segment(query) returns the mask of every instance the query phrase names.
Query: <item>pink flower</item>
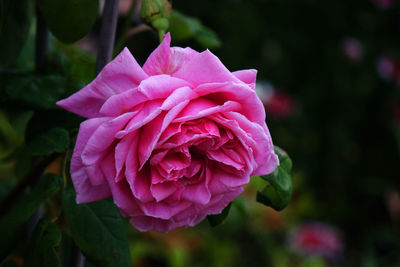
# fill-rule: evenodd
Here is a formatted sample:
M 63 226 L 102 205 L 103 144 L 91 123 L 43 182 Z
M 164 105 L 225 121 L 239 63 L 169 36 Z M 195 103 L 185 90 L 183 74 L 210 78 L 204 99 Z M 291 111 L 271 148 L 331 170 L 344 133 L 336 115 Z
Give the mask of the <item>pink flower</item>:
M 243 191 L 243 186 L 249 182 L 249 177 L 271 173 L 279 163 L 265 122 L 264 108 L 255 91 L 256 70 L 246 70 L 231 72 L 208 50 L 200 53 L 189 48 L 170 47 L 170 35 L 166 34 L 162 43 L 149 57 L 141 68 L 126 47 L 94 80 L 81 90 L 56 104 L 88 119 L 81 124 L 71 162 L 71 175 L 79 203 L 89 202 L 112 196 L 122 215 L 130 217 L 130 221 L 139 231 L 155 230 L 165 232 L 181 226 L 194 226 L 210 214 L 218 214 Z
M 298 112 L 298 108 L 297 101 L 290 95 L 286 93 L 280 91 L 275 88 L 270 84 L 261 82 L 257 84 L 257 92 L 269 116 L 276 119 L 281 119 L 288 118 L 294 115 Z
M 379 75 L 383 80 L 388 81 L 392 80 L 396 76 L 396 72 L 398 72 L 399 67 L 397 62 L 394 58 L 387 56 L 380 56 L 377 62 L 377 70 Z
M 343 50 L 346 57 L 350 60 L 354 62 L 358 62 L 362 60 L 363 58 L 364 51 L 363 46 L 359 40 L 355 38 L 351 37 L 346 37 L 342 42 Z
M 392 0 L 373 0 L 373 3 L 379 8 L 385 10 L 391 9 L 394 5 L 394 1 Z
M 291 237 L 290 243 L 293 250 L 306 256 L 320 256 L 324 257 L 329 260 L 333 261 L 337 261 L 341 258 L 344 248 L 344 244 L 341 232 L 335 228 L 325 224 L 317 222 L 302 225 L 295 231 Z

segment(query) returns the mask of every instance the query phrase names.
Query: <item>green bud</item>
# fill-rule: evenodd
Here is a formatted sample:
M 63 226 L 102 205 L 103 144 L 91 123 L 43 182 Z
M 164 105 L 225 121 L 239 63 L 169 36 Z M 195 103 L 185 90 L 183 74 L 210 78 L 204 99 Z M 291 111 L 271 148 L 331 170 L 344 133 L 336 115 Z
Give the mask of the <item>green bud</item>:
M 156 30 L 157 30 L 160 37 L 160 42 L 162 39 L 162 37 L 166 32 L 169 26 L 169 20 L 171 16 L 172 10 L 171 4 L 166 0 L 143 0 L 141 8 L 141 12 L 140 12 L 142 20 L 151 26 Z
M 169 19 L 170 16 L 172 12 L 172 8 L 170 3 L 166 0 L 143 0 L 140 13 L 141 17 L 146 23 L 150 24 L 154 21 L 161 18 L 165 18 Z

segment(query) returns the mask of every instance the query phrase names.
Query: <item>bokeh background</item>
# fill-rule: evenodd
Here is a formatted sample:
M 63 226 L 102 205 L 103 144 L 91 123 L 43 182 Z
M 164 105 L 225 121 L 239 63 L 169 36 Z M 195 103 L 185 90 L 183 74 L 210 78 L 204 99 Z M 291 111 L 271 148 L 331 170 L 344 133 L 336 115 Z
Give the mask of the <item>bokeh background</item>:
M 205 222 L 197 228 L 178 230 L 166 235 L 151 233 L 143 240 L 143 235 L 135 234 L 133 249 L 137 263 L 147 267 L 155 263 L 170 266 L 283 266 L 400 266 L 400 239 L 399 230 L 400 208 L 399 188 L 400 70 L 400 37 L 399 4 L 396 0 L 350 1 L 283 0 L 230 0 L 193 2 L 173 0 L 173 8 L 187 15 L 195 17 L 216 33 L 220 41 L 219 47 L 210 48 L 231 71 L 252 67 L 258 70 L 258 89 L 266 107 L 267 121 L 274 143 L 286 150 L 293 160 L 293 200 L 283 212 L 277 212 L 255 202 L 256 181 L 248 187 L 239 205 L 234 205 L 225 223 L 213 229 Z M 128 43 L 134 54 L 142 50 L 145 55 L 157 45 L 157 37 L 154 33 L 144 32 L 131 38 Z M 178 46 L 191 46 L 200 51 L 206 49 L 193 38 L 172 42 Z M 143 47 L 142 40 L 149 39 L 148 35 L 153 35 L 154 42 Z M 303 235 L 303 242 L 296 243 L 293 238 L 297 235 Z
M 400 157 L 400 3 L 396 0 L 219 0 L 186 1 L 174 0 L 172 4 L 174 12 L 178 11 L 171 23 L 172 46 L 189 46 L 199 51 L 209 48 L 232 71 L 250 68 L 258 69 L 257 90 L 265 106 L 268 124 L 274 144 L 286 150 L 293 162 L 293 197 L 287 208 L 279 212 L 256 202 L 256 192 L 263 185 L 257 177 L 252 180 L 241 197 L 234 201 L 227 219 L 218 227 L 211 227 L 206 220 L 196 227 L 173 230 L 167 234 L 152 232 L 140 233 L 126 222 L 126 230 L 129 235 L 132 265 L 140 267 L 161 266 L 177 267 L 190 266 L 262 266 L 289 267 L 360 266 L 365 267 L 400 266 Z M 99 19 L 89 35 L 72 46 L 63 44 L 51 37 L 49 63 L 53 72 L 67 69 L 74 82 L 63 95 L 80 88 L 94 77 L 94 63 L 100 24 Z M 140 21 L 136 0 L 120 0 L 120 6 L 115 55 L 126 45 L 141 65 L 159 43 L 158 34 Z M 16 118 L 10 113 L 0 111 L 0 177 L 0 201 L 18 182 L 18 174 L 9 176 L 9 170 L 15 167 L 15 162 L 3 161 L 12 149 L 22 142 L 21 132 L 13 137 L 8 123 L 15 119 L 26 123 L 32 114 Z M 33 70 L 34 23 L 27 42 L 14 66 L 22 70 Z M 28 126 L 31 132 L 41 132 L 35 125 L 40 117 L 41 125 L 57 122 L 58 110 L 53 113 L 35 113 Z M 60 163 L 55 162 L 50 168 L 59 171 Z

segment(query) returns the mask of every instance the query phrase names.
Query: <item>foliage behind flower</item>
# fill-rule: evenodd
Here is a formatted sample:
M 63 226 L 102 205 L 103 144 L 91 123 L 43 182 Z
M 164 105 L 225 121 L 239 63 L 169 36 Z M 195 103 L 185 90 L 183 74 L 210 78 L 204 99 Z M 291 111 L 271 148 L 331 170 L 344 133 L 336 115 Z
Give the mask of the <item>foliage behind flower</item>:
M 111 195 L 122 214 L 131 218 L 130 222 L 140 231 L 155 230 L 165 232 L 181 226 L 193 226 L 210 214 L 218 214 L 243 191 L 243 186 L 249 182 L 250 176 L 269 174 L 277 167 L 278 161 L 265 120 L 264 108 L 255 91 L 256 70 L 244 70 L 231 73 L 209 50 L 199 53 L 190 48 L 170 47 L 170 35 L 166 34 L 161 44 L 150 56 L 141 68 L 127 49 L 106 66 L 94 81 L 78 92 L 66 99 L 59 101 L 58 105 L 88 119 L 81 124 L 71 162 L 71 175 L 77 194 L 77 203 L 96 201 Z

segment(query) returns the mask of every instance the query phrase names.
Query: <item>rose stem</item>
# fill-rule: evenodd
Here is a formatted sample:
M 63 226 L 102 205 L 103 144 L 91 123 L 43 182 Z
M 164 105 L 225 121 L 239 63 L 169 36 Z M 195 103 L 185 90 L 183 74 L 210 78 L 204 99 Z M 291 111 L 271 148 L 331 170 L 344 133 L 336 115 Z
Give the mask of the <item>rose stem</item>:
M 44 21 L 40 11 L 38 7 L 36 7 L 36 28 L 35 51 L 35 70 L 38 72 L 43 72 L 45 69 L 47 64 L 47 60 L 49 47 L 49 31 Z
M 119 0 L 106 0 L 103 11 L 103 16 L 101 24 L 101 29 L 100 33 L 99 46 L 97 57 L 96 66 L 96 73 L 99 73 L 104 66 L 111 60 L 114 45 L 116 30 L 118 14 L 118 8 Z
M 36 27 L 35 50 L 35 71 L 39 73 L 45 72 L 47 64 L 47 60 L 49 51 L 49 31 L 43 18 L 38 6 L 36 6 Z M 27 225 L 27 232 L 28 240 L 30 240 L 35 229 L 37 224 L 43 215 L 44 211 L 43 204 L 40 205 L 35 211 L 30 218 Z M 32 186 L 36 185 L 40 177 L 43 173 L 45 167 L 54 159 L 54 155 L 46 159 L 43 165 L 34 172 L 35 176 L 27 179 L 31 179 Z
M 114 55 L 122 50 L 123 46 L 126 41 L 126 34 L 130 28 L 136 6 L 137 2 L 137 0 L 132 0 L 123 25 L 120 30 L 121 33 L 120 36 L 115 43 Z

